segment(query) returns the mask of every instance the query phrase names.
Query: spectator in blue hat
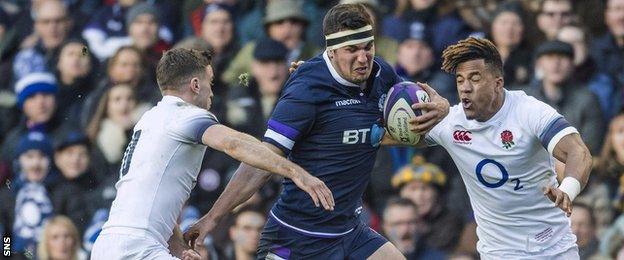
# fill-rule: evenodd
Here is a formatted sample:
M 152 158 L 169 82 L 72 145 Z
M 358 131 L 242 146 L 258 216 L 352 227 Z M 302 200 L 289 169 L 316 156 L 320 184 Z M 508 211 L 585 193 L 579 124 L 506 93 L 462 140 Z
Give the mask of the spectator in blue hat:
M 237 130 L 245 132 L 254 136 L 261 136 L 265 130 L 265 124 L 272 112 L 281 91 L 283 84 L 286 80 L 288 75 L 288 69 L 286 63 L 288 53 L 288 49 L 282 43 L 272 39 L 259 40 L 254 49 L 251 65 L 251 73 L 248 83 L 248 87 L 232 87 L 228 96 L 226 120 Z
M 55 214 L 60 214 L 69 217 L 82 234 L 91 216 L 92 209 L 90 207 L 91 202 L 87 200 L 86 196 L 76 196 L 76 194 L 86 194 L 90 191 L 95 189 L 101 177 L 96 175 L 91 169 L 91 152 L 89 140 L 83 133 L 76 131 L 70 131 L 56 144 L 54 154 L 54 163 L 61 176 L 59 181 L 52 190 L 52 199 Z
M 14 177 L 14 185 L 18 185 L 18 189 L 20 181 L 31 182 L 43 182 L 47 176 L 51 165 L 52 149 L 52 145 L 50 140 L 46 134 L 41 132 L 34 131 L 26 134 L 20 138 L 15 150 L 14 157 L 17 161 L 17 171 L 21 173 Z
M 4 216 L 3 223 L 10 225 L 5 228 L 12 231 L 12 248 L 15 252 L 22 253 L 27 251 L 34 252 L 43 227 L 47 219 L 52 216 L 53 208 L 48 190 L 51 178 L 50 173 L 52 146 L 46 135 L 40 132 L 30 132 L 20 138 L 14 154 L 14 159 L 18 174 L 10 185 L 3 186 L 0 196 L 2 203 L 0 203 L 0 215 Z
M 38 131 L 50 134 L 55 137 L 61 130 L 61 125 L 55 116 L 56 107 L 56 94 L 58 90 L 57 84 L 53 75 L 48 73 L 32 73 L 24 77 L 15 84 L 15 93 L 17 97 L 17 106 L 23 113 L 21 121 L 8 133 L 2 146 L 1 162 L 7 163 L 11 161 L 10 157 L 14 152 L 19 137 L 30 131 Z M 0 179 L 8 174 L 7 172 L 1 172 L 2 167 L 0 167 Z

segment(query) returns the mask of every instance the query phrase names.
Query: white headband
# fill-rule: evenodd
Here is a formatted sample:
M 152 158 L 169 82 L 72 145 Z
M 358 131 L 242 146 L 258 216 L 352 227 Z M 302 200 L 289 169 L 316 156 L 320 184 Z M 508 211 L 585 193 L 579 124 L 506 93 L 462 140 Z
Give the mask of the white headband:
M 326 45 L 327 50 L 337 49 L 346 46 L 350 45 L 354 45 L 374 40 L 373 32 L 372 29 L 373 29 L 372 25 L 367 25 L 358 29 L 341 31 L 334 33 L 325 36 L 326 40 Z

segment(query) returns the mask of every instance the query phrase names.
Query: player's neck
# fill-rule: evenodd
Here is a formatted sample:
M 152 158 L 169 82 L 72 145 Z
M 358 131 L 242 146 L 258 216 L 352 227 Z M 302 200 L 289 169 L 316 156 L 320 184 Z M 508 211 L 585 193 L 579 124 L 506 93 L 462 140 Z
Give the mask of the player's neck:
M 476 120 L 480 122 L 485 122 L 489 120 L 495 116 L 502 108 L 504 104 L 506 97 L 504 90 L 503 91 L 503 92 L 499 94 L 498 98 L 495 101 L 492 106 L 491 110 L 485 117 L 477 119 Z
M 193 98 L 188 92 L 186 93 L 180 93 L 179 91 L 167 90 L 163 90 L 162 93 L 163 97 L 166 96 L 172 96 L 177 97 L 190 104 L 194 104 L 193 102 Z

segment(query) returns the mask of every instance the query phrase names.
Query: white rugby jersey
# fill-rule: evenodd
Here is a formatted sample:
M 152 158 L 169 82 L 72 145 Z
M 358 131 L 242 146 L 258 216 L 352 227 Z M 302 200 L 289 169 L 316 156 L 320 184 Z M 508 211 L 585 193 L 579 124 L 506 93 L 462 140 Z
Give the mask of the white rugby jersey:
M 479 240 L 478 245 L 479 252 L 486 253 L 501 250 L 508 250 L 524 252 L 538 252 L 555 244 L 566 232 L 571 232 L 569 220 L 561 209 L 557 208 L 543 193 L 542 186 L 558 186 L 552 155 L 555 145 L 566 135 L 578 132 L 554 108 L 520 91 L 505 91 L 505 98 L 503 106 L 491 119 L 485 122 L 467 120 L 461 104 L 451 107 L 449 115 L 445 118 L 427 134 L 426 140 L 429 145 L 441 145 L 446 149 L 457 166 L 465 183 L 475 215 Z
M 104 224 L 102 234 L 108 233 L 151 236 L 167 248 L 167 240 L 171 237 L 178 217 L 195 184 L 206 148 L 201 141 L 204 131 L 210 126 L 218 123 L 214 115 L 206 110 L 185 102 L 180 98 L 173 96 L 164 96 L 162 100 L 153 108 L 144 114 L 134 128 L 133 136 L 125 152 L 120 171 L 120 180 L 116 183 L 117 193 L 116 197 L 112 204 L 108 221 Z

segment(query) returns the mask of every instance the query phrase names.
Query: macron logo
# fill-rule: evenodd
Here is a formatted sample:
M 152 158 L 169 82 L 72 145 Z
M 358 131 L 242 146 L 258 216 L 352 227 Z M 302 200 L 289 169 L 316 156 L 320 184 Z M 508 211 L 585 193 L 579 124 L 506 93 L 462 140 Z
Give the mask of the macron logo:
M 336 107 L 345 106 L 357 104 L 361 104 L 361 101 L 360 101 L 356 99 L 348 99 L 344 100 L 340 100 L 335 102 Z

